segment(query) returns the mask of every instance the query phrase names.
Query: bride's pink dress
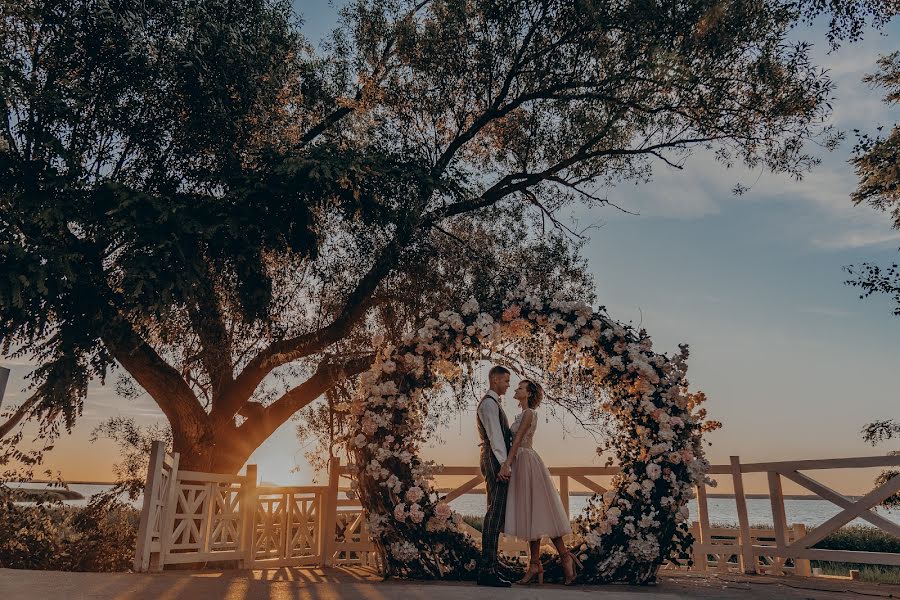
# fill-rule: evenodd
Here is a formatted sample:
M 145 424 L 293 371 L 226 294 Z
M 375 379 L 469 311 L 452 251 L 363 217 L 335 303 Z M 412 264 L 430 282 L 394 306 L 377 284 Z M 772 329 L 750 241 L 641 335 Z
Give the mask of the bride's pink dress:
M 512 472 L 508 492 L 504 533 L 525 540 L 535 540 L 545 536 L 553 538 L 567 535 L 572 532 L 570 523 L 549 471 L 538 454 L 532 449 L 533 439 L 537 424 L 537 416 L 532 409 L 525 409 L 533 413 L 530 428 L 523 435 L 522 441 L 512 465 Z M 510 428 L 514 436 L 521 425 L 525 411 L 518 415 Z

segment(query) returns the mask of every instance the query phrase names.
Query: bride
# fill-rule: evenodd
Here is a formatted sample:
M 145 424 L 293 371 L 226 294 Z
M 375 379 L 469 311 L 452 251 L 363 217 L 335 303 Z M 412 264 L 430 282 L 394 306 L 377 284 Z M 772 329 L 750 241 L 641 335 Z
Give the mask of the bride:
M 539 406 L 543 398 L 543 390 L 538 384 L 529 380 L 522 380 L 514 395 L 522 410 L 510 428 L 515 437 L 506 461 L 501 467 L 500 476 L 510 478 L 507 500 L 504 533 L 529 541 L 530 560 L 529 569 L 519 584 L 528 584 L 537 579 L 538 583 L 543 583 L 543 566 L 540 560 L 540 548 L 542 535 L 550 537 L 561 558 L 566 585 L 571 585 L 575 578 L 575 566 L 581 567 L 581 563 L 565 546 L 562 537 L 571 533 L 571 525 L 547 468 L 538 454 L 532 447 L 537 421 L 535 409 Z

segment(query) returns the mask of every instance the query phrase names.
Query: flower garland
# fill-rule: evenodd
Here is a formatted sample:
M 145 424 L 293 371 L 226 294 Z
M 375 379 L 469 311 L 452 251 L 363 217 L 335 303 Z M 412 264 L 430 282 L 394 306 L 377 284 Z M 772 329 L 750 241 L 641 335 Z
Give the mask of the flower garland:
M 489 350 L 542 336 L 552 349 L 551 369 L 575 364 L 590 376 L 603 408 L 617 419 L 619 427 L 612 443 L 621 469 L 607 493 L 593 496 L 576 522 L 577 552 L 585 567 L 580 580 L 587 583 L 613 582 L 649 583 L 665 559 L 689 560 L 688 501 L 693 498 L 695 485 L 706 480 L 708 465 L 702 445 L 702 433 L 719 425 L 704 421 L 703 393 L 688 393 L 686 375 L 688 353 L 686 345 L 672 358 L 653 352 L 649 336 L 613 321 L 605 312 L 562 297 L 541 298 L 520 289 L 507 295 L 506 302 L 493 313 L 481 312 L 476 300 L 467 301 L 458 312 L 445 310 L 396 346 L 386 345 L 361 380 L 357 396 L 349 406 L 339 407 L 351 413 L 351 432 L 345 440 L 359 470 L 352 490 L 367 511 L 369 532 L 377 546 L 385 577 L 473 579 L 479 551 L 473 540 L 459 528 L 463 519 L 434 493 L 431 480 L 440 467 L 419 459 L 427 407 L 422 392 L 461 377 L 461 363 Z

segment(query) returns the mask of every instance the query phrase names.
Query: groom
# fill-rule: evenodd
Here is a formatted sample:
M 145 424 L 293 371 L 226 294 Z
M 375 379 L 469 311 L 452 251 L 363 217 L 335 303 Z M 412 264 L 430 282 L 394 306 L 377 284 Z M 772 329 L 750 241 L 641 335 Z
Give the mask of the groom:
M 500 400 L 510 386 L 510 371 L 498 365 L 491 368 L 489 375 L 489 390 L 478 404 L 476 420 L 481 442 L 480 469 L 485 479 L 487 491 L 487 511 L 484 518 L 482 534 L 482 556 L 476 584 L 497 587 L 508 587 L 512 584 L 497 573 L 499 535 L 504 525 L 509 477 L 501 474 L 500 466 L 506 461 L 512 439 L 508 422 Z

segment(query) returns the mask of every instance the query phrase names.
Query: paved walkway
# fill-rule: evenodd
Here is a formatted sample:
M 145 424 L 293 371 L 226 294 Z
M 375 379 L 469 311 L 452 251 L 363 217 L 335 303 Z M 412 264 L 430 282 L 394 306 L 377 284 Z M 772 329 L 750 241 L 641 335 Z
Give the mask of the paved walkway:
M 875 585 L 848 581 L 785 577 L 704 576 L 697 574 L 662 574 L 657 586 L 637 587 L 616 585 L 566 588 L 554 585 L 539 587 L 500 589 L 482 588 L 469 583 L 444 583 L 382 582 L 371 571 L 359 569 L 281 569 L 261 571 L 220 571 L 168 572 L 156 574 L 102 573 L 77 573 L 0 569 L 0 600 L 177 600 L 555 600 L 696 600 L 700 599 L 747 600 L 751 599 L 780 600 L 900 598 L 900 586 Z

